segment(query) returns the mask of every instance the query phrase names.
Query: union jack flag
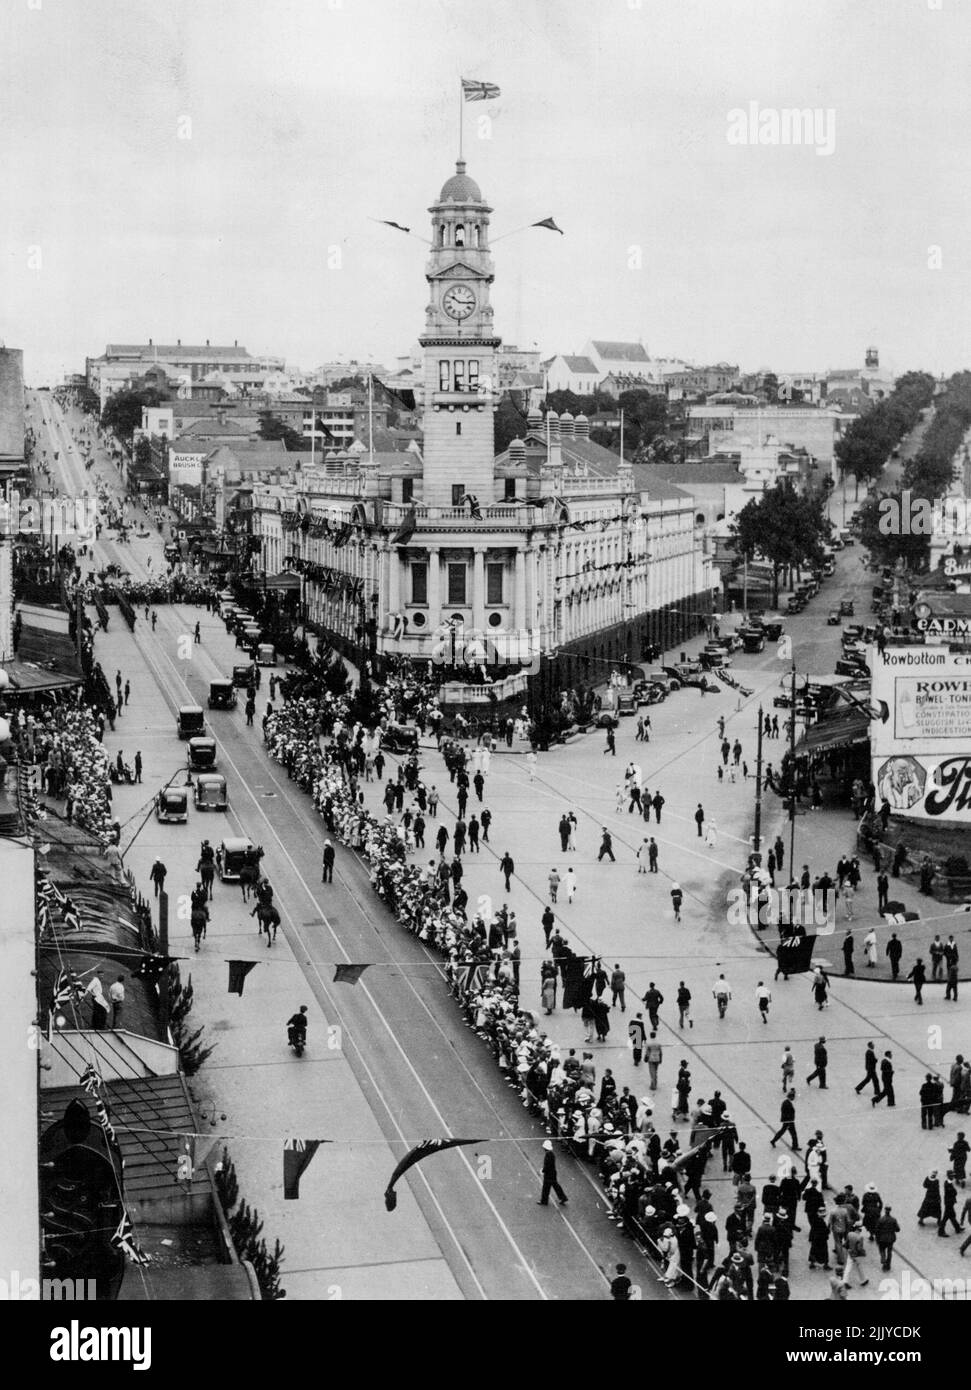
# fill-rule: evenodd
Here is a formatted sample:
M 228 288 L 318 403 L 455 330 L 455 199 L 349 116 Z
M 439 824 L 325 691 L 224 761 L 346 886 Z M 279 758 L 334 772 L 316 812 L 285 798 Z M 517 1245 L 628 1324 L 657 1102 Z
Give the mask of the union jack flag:
M 83 1072 L 78 1079 L 78 1083 L 87 1094 L 91 1095 L 95 1095 L 102 1085 L 102 1081 L 100 1076 L 93 1064 L 88 1064 Z
M 120 1250 L 128 1260 L 135 1264 L 146 1265 L 150 1263 L 149 1257 L 142 1251 L 138 1245 L 130 1219 L 127 1212 L 123 1212 L 120 1222 L 114 1234 L 111 1238 L 111 1244 Z

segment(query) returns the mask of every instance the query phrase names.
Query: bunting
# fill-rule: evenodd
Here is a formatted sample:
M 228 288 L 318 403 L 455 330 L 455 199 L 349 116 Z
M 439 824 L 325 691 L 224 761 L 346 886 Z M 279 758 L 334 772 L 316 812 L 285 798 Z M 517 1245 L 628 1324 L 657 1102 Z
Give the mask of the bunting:
M 129 1262 L 140 1265 L 146 1265 L 150 1264 L 150 1259 L 140 1248 L 135 1238 L 134 1231 L 127 1211 L 123 1211 L 121 1219 L 110 1243 L 123 1253 Z
M 428 1139 L 422 1141 L 411 1150 L 399 1163 L 393 1173 L 384 1195 L 385 1204 L 388 1212 L 394 1211 L 397 1204 L 397 1195 L 394 1189 L 396 1183 L 407 1170 L 430 1155 L 453 1147 L 464 1146 L 485 1142 L 478 1139 L 449 1138 L 436 1140 Z
M 564 235 L 563 231 L 556 224 L 552 216 L 533 223 L 530 226 L 548 229 L 557 232 L 562 235 Z
M 361 978 L 365 970 L 369 968 L 369 963 L 362 964 L 336 964 L 333 982 L 347 983 L 353 985 Z
M 327 1140 L 310 1140 L 291 1138 L 284 1142 L 284 1200 L 299 1200 L 299 1181 L 309 1166 L 319 1146 L 323 1143 L 332 1142 Z
M 79 1086 L 89 1095 L 95 1095 L 101 1087 L 102 1083 L 100 1075 L 94 1066 L 89 1063 L 79 1077 L 78 1082 Z
M 254 961 L 234 960 L 230 959 L 228 963 L 229 970 L 228 987 L 228 992 L 242 996 L 246 977 L 259 962 Z
M 392 537 L 391 544 L 397 546 L 406 545 L 414 534 L 417 527 L 417 518 L 416 509 L 412 506 L 405 514 L 398 532 Z

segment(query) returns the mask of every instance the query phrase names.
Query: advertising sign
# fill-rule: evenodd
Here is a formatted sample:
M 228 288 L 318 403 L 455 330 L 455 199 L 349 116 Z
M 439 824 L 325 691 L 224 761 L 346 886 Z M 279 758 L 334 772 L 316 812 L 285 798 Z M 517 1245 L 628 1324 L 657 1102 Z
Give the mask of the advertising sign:
M 887 647 L 882 656 L 871 648 L 872 701 L 886 700 L 891 718 L 871 726 L 872 777 L 876 788 L 877 808 L 886 800 L 897 815 L 971 825 L 971 652 L 951 652 L 941 647 Z
M 169 450 L 169 480 L 171 485 L 197 486 L 202 483 L 202 473 L 205 453 L 188 453 Z

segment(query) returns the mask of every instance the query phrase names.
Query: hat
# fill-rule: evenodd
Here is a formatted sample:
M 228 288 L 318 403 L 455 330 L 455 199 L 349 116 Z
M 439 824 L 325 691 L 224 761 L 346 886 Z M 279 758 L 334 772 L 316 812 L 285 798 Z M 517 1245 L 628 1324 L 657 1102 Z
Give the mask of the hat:
M 731 1264 L 743 1264 L 743 1257 L 740 1253 L 736 1252 L 731 1257 Z
M 717 1223 L 717 1217 L 714 1212 L 709 1212 L 705 1214 L 704 1220 L 711 1223 Z
M 644 1215 L 654 1215 L 656 1210 L 653 1206 L 646 1206 L 644 1210 Z
M 690 1210 L 686 1205 L 682 1204 L 677 1207 L 675 1215 L 678 1217 L 684 1217 L 690 1215 Z
M 865 1191 L 868 1193 L 877 1193 L 877 1188 L 874 1183 L 870 1183 L 866 1185 Z
M 552 1151 L 553 1145 L 550 1140 L 543 1141 L 543 1149 L 548 1151 Z

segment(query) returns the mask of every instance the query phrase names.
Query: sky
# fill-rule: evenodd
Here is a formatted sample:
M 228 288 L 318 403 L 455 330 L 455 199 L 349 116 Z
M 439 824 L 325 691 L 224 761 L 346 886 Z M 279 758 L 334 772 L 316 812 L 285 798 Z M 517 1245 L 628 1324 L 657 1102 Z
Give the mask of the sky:
M 885 367 L 949 372 L 971 366 L 971 85 L 967 78 L 971 6 L 964 0 L 443 0 L 9 0 L 0 9 L 0 342 L 24 349 L 28 382 L 53 382 L 114 342 L 238 342 L 308 369 L 335 358 L 388 362 L 410 350 L 424 324 L 427 211 L 457 159 L 460 76 L 495 82 L 499 98 L 464 105 L 466 162 L 491 206 L 495 262 L 495 326 L 507 344 L 577 353 L 590 338 L 642 340 L 651 354 L 789 372 L 855 366 L 874 344 Z M 796 108 L 820 113 L 814 144 L 783 143 L 774 114 Z M 552 214 L 565 235 L 527 226 Z M 414 230 L 409 237 L 371 219 L 393 219 Z

